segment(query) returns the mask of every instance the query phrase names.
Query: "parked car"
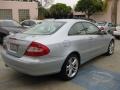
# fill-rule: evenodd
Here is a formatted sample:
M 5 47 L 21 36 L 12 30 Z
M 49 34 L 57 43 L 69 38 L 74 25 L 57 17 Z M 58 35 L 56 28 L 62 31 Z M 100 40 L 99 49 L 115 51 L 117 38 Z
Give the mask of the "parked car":
M 117 24 L 116 29 L 113 34 L 116 38 L 120 39 L 120 25 L 118 25 Z
M 93 23 L 95 23 L 97 22 L 93 19 L 85 19 L 84 17 L 84 20 L 87 20 Z
M 8 35 L 12 33 L 17 33 L 21 32 L 25 30 L 25 27 L 23 27 L 18 23 L 16 21 L 10 20 L 0 20 L 0 43 L 4 42 L 3 41 L 3 38 Z
M 112 23 L 106 22 L 97 22 L 96 24 L 100 30 L 104 30 L 111 34 L 113 34 L 113 31 L 116 30 L 115 24 L 114 26 Z
M 25 20 L 20 23 L 20 24 L 25 27 L 31 27 L 37 24 L 39 24 L 43 21 L 41 20 Z
M 93 23 L 97 23 L 96 22 L 94 19 L 90 19 L 89 17 L 89 19 L 84 17 L 82 18 L 78 17 L 74 17 L 74 19 L 81 19 L 89 21 Z
M 97 26 L 88 21 L 84 20 L 66 19 L 55 19 L 57 20 L 45 21 L 33 27 L 29 30 L 22 33 L 17 34 L 6 37 L 4 41 L 4 49 L 2 52 L 2 57 L 6 65 L 16 70 L 26 74 L 36 76 L 50 74 L 56 73 L 60 73 L 60 75 L 63 79 L 68 80 L 69 80 L 73 78 L 77 75 L 78 71 L 80 65 L 86 62 L 95 57 L 105 53 L 108 55 L 110 55 L 114 53 L 114 38 L 112 35 L 108 34 L 104 31 L 99 30 Z

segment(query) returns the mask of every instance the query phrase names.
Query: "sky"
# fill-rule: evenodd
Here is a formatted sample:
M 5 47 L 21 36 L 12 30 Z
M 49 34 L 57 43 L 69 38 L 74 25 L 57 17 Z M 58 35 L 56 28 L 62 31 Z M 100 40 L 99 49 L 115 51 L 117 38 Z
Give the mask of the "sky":
M 44 1 L 49 1 L 47 2 L 52 1 L 54 1 L 50 4 L 63 3 L 67 5 L 72 7 L 73 8 L 77 2 L 79 0 L 42 0 L 42 5 L 43 4 L 44 6 Z M 40 1 L 41 1 L 41 0 L 38 0 Z
M 67 5 L 72 7 L 76 5 L 74 4 L 76 4 L 78 0 L 55 0 L 54 3 L 63 3 L 67 4 Z

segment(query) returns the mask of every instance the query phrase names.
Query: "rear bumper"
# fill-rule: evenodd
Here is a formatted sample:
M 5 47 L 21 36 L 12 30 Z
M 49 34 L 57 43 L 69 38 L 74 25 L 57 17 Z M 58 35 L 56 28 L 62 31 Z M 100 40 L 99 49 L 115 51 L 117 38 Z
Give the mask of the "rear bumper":
M 116 36 L 120 36 L 120 32 L 114 31 L 113 35 Z
M 19 58 L 12 56 L 8 54 L 7 54 L 5 50 L 3 50 L 2 53 L 2 57 L 5 63 L 5 64 L 14 69 L 20 72 L 30 75 L 35 76 L 44 75 L 56 73 L 60 72 L 62 66 L 64 61 L 63 59 L 58 59 L 60 60 L 56 59 L 47 61 L 44 62 L 40 60 L 29 60 L 25 58 Z

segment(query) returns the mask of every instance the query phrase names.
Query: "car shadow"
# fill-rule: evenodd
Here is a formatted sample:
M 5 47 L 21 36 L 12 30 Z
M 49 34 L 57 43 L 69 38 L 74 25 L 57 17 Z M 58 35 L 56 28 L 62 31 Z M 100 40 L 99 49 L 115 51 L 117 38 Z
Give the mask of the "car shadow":
M 95 62 L 99 61 L 100 60 L 104 60 L 102 59 L 109 57 L 107 55 L 103 54 L 101 55 L 96 57 L 84 63 L 85 64 L 80 65 L 80 68 L 91 65 Z
M 20 77 L 16 78 L 16 81 L 19 82 L 19 83 L 27 86 L 30 85 L 34 86 L 35 84 L 35 86 L 40 85 L 42 85 L 44 83 L 45 84 L 50 83 L 54 83 L 52 82 L 56 83 L 54 82 L 60 83 L 64 81 L 60 79 L 58 74 L 47 75 L 43 76 L 32 76 L 24 74 L 17 72 L 16 71 L 16 75 L 14 72 L 14 76 L 19 74 Z
M 58 75 L 60 74 L 56 74 L 41 76 L 30 76 L 25 74 L 21 74 L 20 72 L 21 76 L 19 79 L 16 79 L 20 81 L 18 82 L 22 82 L 20 83 L 24 82 L 24 84 L 31 85 L 36 84 L 34 85 L 42 83 L 47 83 L 50 82 L 48 83 L 55 81 L 60 82 L 64 82 L 64 80 L 61 80 L 60 76 Z M 84 67 L 87 67 L 88 65 L 88 67 L 92 64 L 98 60 L 102 60 L 100 59 L 105 58 L 105 57 L 106 56 L 102 55 L 100 56 L 99 56 L 95 58 L 80 66 L 80 69 L 84 69 Z

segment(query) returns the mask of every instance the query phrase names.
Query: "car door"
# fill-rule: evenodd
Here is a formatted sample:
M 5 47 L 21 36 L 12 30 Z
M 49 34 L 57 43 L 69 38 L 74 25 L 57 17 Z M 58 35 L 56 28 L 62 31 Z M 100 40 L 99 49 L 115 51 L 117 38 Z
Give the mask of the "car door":
M 90 58 L 93 58 L 101 54 L 105 53 L 107 48 L 108 42 L 107 34 L 106 33 L 104 34 L 100 34 L 100 32 L 98 28 L 98 27 L 93 24 L 89 22 L 82 22 L 83 25 L 85 29 L 86 33 L 89 38 L 89 42 L 90 48 L 89 46 L 90 50 L 89 48 L 90 52 L 89 50 L 90 56 Z
M 89 60 L 90 58 L 90 49 L 91 47 L 90 42 L 89 38 L 90 39 L 86 34 L 85 29 L 81 23 L 82 22 L 77 22 L 79 23 L 75 23 L 71 28 L 68 34 L 69 36 L 69 40 L 72 47 L 73 45 L 72 49 L 79 52 L 80 54 L 81 60 L 81 64 L 82 64 Z

